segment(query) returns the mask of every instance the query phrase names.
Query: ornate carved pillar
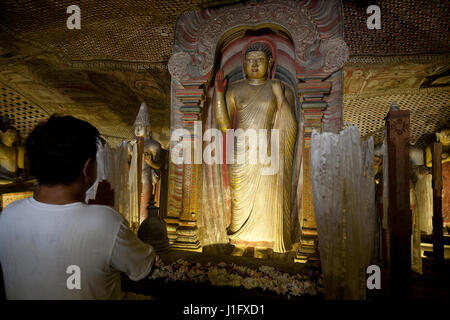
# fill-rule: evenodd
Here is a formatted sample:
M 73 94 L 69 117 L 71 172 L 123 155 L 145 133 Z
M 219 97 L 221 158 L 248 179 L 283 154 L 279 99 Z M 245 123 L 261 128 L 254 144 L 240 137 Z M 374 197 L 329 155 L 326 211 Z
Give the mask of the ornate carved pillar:
M 310 79 L 306 78 L 303 82 L 298 83 L 297 88 L 297 92 L 301 100 L 302 110 L 302 117 L 304 126 L 303 165 L 303 187 L 302 210 L 302 221 L 300 221 L 301 231 L 300 245 L 295 258 L 299 262 L 305 262 L 318 259 L 317 244 L 317 228 L 315 218 L 311 172 L 310 155 L 310 142 L 313 129 L 320 132 L 322 131 L 322 124 L 324 113 L 328 105 L 324 97 L 330 93 L 332 84 L 330 82 L 315 78 Z
M 389 176 L 388 183 L 389 193 L 388 224 L 390 236 L 390 257 L 389 270 L 390 286 L 389 291 L 392 296 L 405 299 L 411 297 L 411 245 L 412 223 L 412 216 L 410 208 L 409 180 L 410 172 L 409 152 L 410 122 L 410 112 L 407 110 L 399 110 L 394 101 L 386 118 L 388 151 L 388 160 Z
M 182 137 L 190 142 L 190 152 L 191 158 L 189 162 L 182 163 L 181 196 L 182 194 L 180 215 L 164 218 L 168 226 L 168 233 L 171 244 L 173 248 L 196 250 L 200 248 L 200 243 L 197 234 L 197 214 L 200 204 L 198 200 L 200 195 L 199 194 L 202 188 L 202 172 L 201 159 L 197 159 L 195 155 L 197 149 L 202 147 L 202 133 L 201 126 L 197 133 L 195 123 L 202 123 L 202 113 L 204 98 L 204 80 L 192 80 L 188 81 L 181 81 L 181 85 L 175 91 L 175 97 L 180 103 L 178 109 L 183 129 L 189 131 L 189 136 Z
M 442 181 L 442 161 L 441 163 L 442 146 L 442 142 L 432 142 L 432 176 L 433 198 L 433 215 L 432 219 L 433 229 L 433 265 L 438 268 L 443 265 L 444 259 L 444 247 L 443 228 L 442 205 L 442 190 L 443 186 Z

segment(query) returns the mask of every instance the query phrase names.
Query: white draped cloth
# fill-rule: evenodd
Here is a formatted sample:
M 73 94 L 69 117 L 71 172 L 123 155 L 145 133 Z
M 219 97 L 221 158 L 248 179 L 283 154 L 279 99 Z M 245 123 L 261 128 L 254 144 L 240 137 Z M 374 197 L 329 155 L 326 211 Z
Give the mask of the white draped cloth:
M 110 183 L 111 187 L 114 191 L 115 197 L 115 203 L 114 208 L 123 215 L 128 222 L 131 228 L 137 228 L 139 224 L 138 199 L 137 190 L 137 172 L 136 168 L 137 162 L 137 149 L 135 145 L 124 140 L 115 148 L 111 148 L 107 142 L 103 145 L 99 143 L 96 157 L 97 163 L 97 180 L 86 193 L 86 203 L 90 198 L 94 200 L 98 184 L 101 180 L 106 180 Z M 131 148 L 132 160 L 131 166 L 129 169 L 128 160 L 128 149 Z
M 358 127 L 351 126 L 337 134 L 313 132 L 311 140 L 311 151 L 312 179 L 316 220 L 317 224 L 320 258 L 324 275 L 325 293 L 326 299 L 365 299 L 365 271 L 373 259 L 376 236 L 375 230 L 377 223 L 375 204 L 374 157 L 373 138 L 361 142 Z

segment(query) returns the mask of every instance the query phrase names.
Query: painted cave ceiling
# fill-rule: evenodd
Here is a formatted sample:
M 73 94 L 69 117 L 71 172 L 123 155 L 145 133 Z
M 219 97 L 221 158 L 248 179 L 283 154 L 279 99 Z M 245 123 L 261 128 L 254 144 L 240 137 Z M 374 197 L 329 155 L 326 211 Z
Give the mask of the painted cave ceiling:
M 167 70 L 167 63 L 172 51 L 176 16 L 183 12 L 211 6 L 236 3 L 241 1 L 173 1 L 77 1 L 82 13 L 82 30 L 70 30 L 66 28 L 67 8 L 73 1 L 35 1 L 20 0 L 0 2 L 0 115 L 9 115 L 24 138 L 39 119 L 54 113 L 70 114 L 88 121 L 97 126 L 102 134 L 113 142 L 133 136 L 132 124 L 137 114 L 141 101 L 147 101 L 154 135 L 166 148 L 169 142 L 170 104 L 170 76 Z M 411 109 L 412 143 L 425 144 L 435 131 L 446 125 L 450 126 L 450 51 L 448 26 L 450 10 L 446 1 L 362 1 L 347 1 L 343 0 L 344 36 L 352 55 L 344 67 L 344 121 L 359 125 L 362 136 L 373 135 L 379 140 L 382 135 L 383 120 L 392 101 L 396 101 L 402 109 Z M 366 7 L 376 3 L 382 11 L 382 30 L 368 30 L 366 24 Z

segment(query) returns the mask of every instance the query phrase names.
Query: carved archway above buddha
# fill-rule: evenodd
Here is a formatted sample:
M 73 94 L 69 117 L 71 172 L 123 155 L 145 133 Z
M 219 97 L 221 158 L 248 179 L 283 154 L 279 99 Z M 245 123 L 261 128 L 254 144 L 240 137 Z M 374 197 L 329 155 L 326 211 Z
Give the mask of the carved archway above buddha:
M 297 1 L 291 0 L 282 2 L 270 0 L 266 1 L 251 2 L 219 8 L 185 13 L 178 17 L 173 54 L 170 59 L 168 67 L 172 76 L 179 81 L 199 80 L 208 78 L 213 68 L 216 51 L 221 39 L 225 38 L 230 31 L 239 32 L 238 30 L 267 27 L 278 28 L 287 34 L 294 43 L 297 68 L 298 73 L 318 72 L 331 73 L 341 68 L 347 59 L 349 54 L 348 48 L 343 39 L 341 19 L 342 18 L 340 1 Z

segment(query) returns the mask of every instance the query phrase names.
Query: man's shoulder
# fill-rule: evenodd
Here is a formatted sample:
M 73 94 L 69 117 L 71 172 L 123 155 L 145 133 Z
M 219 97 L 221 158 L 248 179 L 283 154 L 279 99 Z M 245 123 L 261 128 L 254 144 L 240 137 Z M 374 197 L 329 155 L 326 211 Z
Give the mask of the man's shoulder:
M 18 210 L 23 207 L 28 205 L 29 201 L 29 198 L 26 198 L 18 200 L 12 202 L 5 207 L 0 215 L 0 217 L 8 212 Z
M 109 219 L 113 221 L 122 222 L 124 218 L 123 217 L 120 213 L 111 207 L 105 205 L 91 204 L 85 204 L 83 207 L 91 214 L 99 217 L 105 219 Z

